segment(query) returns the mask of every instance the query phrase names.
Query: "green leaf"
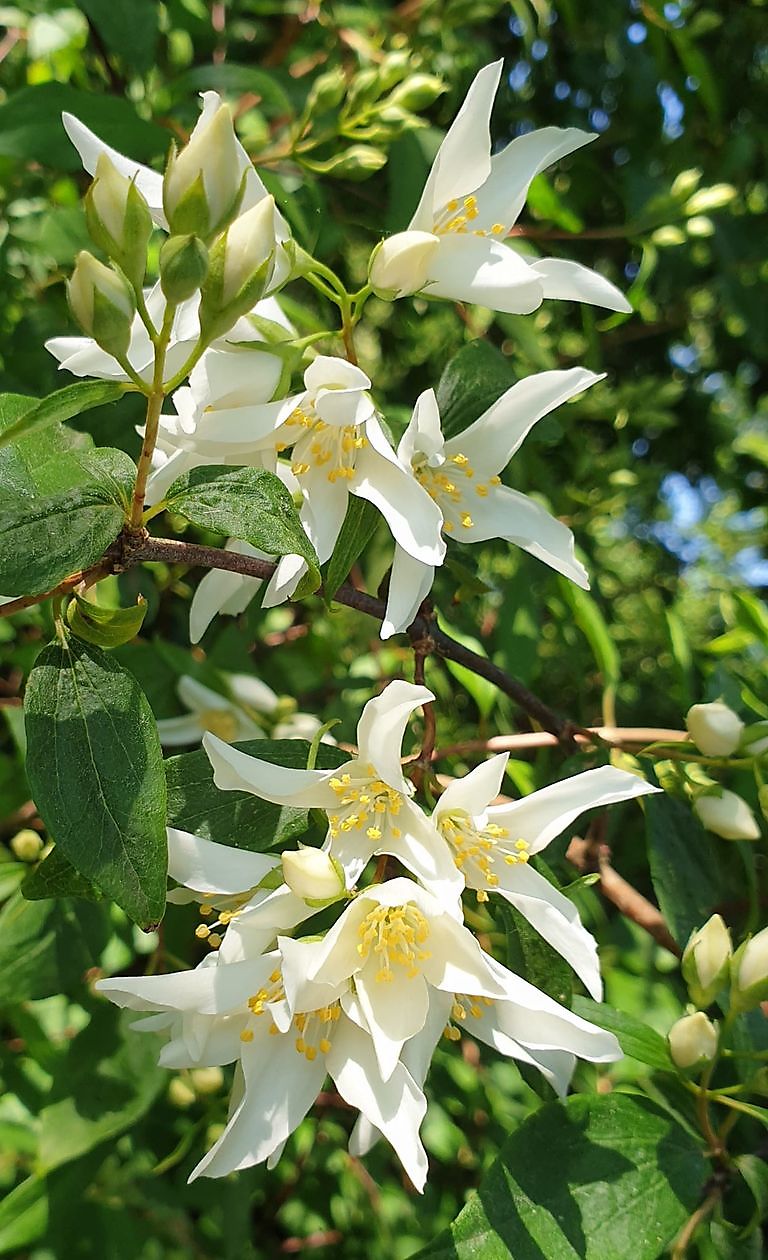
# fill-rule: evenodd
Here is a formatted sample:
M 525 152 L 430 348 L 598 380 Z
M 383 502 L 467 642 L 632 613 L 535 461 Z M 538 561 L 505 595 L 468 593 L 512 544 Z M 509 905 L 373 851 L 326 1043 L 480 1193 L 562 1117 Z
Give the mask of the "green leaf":
M 667 1044 L 666 1039 L 647 1024 L 623 1012 L 580 995 L 576 995 L 571 1006 L 575 1014 L 615 1034 L 625 1054 L 655 1069 L 666 1071 L 674 1071 Z
M 117 382 L 93 380 L 85 380 L 69 385 L 39 401 L 29 400 L 33 405 L 14 422 L 0 433 L 0 447 L 35 432 L 70 419 L 83 412 L 115 401 L 125 393 L 126 385 Z
M 78 872 L 66 858 L 57 845 L 44 859 L 28 872 L 22 883 L 21 891 L 26 900 L 35 901 L 52 898 L 77 897 L 92 901 L 102 901 L 103 895 L 91 882 Z
M 710 1234 L 712 1243 L 720 1260 L 760 1260 L 765 1254 L 761 1232 L 757 1227 L 746 1235 L 737 1226 L 725 1221 L 711 1221 Z
M 184 516 L 195 524 L 245 541 L 269 555 L 278 556 L 297 554 L 307 562 L 309 572 L 300 585 L 297 594 L 306 594 L 320 585 L 319 563 L 316 553 L 303 528 L 291 495 L 276 475 L 265 470 L 247 467 L 235 468 L 214 465 L 194 469 L 175 480 L 166 494 L 168 508 Z
M 86 971 L 97 963 L 99 953 L 106 942 L 104 915 L 99 908 L 65 901 L 32 903 L 17 893 L 7 901 L 0 912 L 0 1005 L 36 1000 L 67 991 L 81 982 Z
M 40 1114 L 39 1168 L 46 1173 L 82 1156 L 103 1142 L 113 1139 L 137 1122 L 150 1108 L 167 1081 L 167 1073 L 157 1066 L 157 1040 L 148 1034 L 135 1035 L 128 1028 L 134 1016 L 123 1017 L 107 1004 L 94 1013 L 89 1024 L 71 1043 L 51 1086 L 51 1100 Z
M 570 1007 L 573 996 L 572 972 L 570 967 L 562 958 L 536 931 L 518 910 L 507 904 L 500 906 L 507 933 L 507 964 L 510 969 L 521 974 L 532 984 L 566 1007 Z
M 743 1154 L 735 1157 L 733 1162 L 751 1191 L 755 1205 L 754 1213 L 750 1222 L 750 1226 L 755 1227 L 768 1217 L 768 1165 L 765 1160 L 756 1155 L 750 1154 Z
M 168 789 L 168 825 L 232 847 L 254 851 L 263 851 L 286 842 L 304 833 L 308 826 L 308 810 L 274 805 L 248 793 L 237 791 L 221 791 L 214 786 L 211 764 L 203 749 L 169 758 L 165 764 Z M 237 743 L 232 746 L 272 763 L 299 769 L 306 769 L 310 745 L 304 740 L 258 740 Z M 331 745 L 319 744 L 316 769 L 334 769 L 349 760 L 349 754 Z
M 602 676 L 604 687 L 614 687 L 619 683 L 621 668 L 620 658 L 607 624 L 595 599 L 589 594 L 565 579 L 559 577 L 558 582 L 561 593 L 573 612 L 575 621 L 587 639 L 594 658 Z
M 443 372 L 437 390 L 437 396 L 444 436 L 448 439 L 462 432 L 515 383 L 516 377 L 510 362 L 489 341 L 477 340 L 467 344 L 450 360 Z
M 52 643 L 40 654 L 28 680 L 25 705 L 28 747 L 27 772 L 34 800 L 53 838 L 73 866 L 127 912 L 141 927 L 148 928 L 162 918 L 165 907 L 167 848 L 165 829 L 166 792 L 161 749 L 154 716 L 136 680 L 104 652 L 72 638 L 63 643 Z
M 343 582 L 347 579 L 351 569 L 371 538 L 380 519 L 380 514 L 370 501 L 350 494 L 344 521 L 326 570 L 324 585 L 325 599 L 330 602 Z
M 0 1254 L 27 1248 L 44 1234 L 48 1224 L 48 1212 L 47 1189 L 45 1179 L 37 1175 L 33 1175 L 22 1182 L 4 1196 L 0 1204 Z
M 159 31 L 158 8 L 154 0 L 78 0 L 78 5 L 92 22 L 109 51 L 120 58 L 124 65 L 139 74 L 147 72 L 154 64 Z
M 573 1096 L 564 1104 L 549 1104 L 527 1119 L 510 1138 L 471 1199 L 447 1231 L 418 1255 L 422 1260 L 545 1260 L 657 1260 L 699 1202 L 709 1169 L 697 1143 L 667 1115 L 645 1099 L 615 1093 L 609 1096 Z
M 119 534 L 125 520 L 137 468 L 123 451 L 102 448 L 83 452 L 66 452 L 49 460 L 37 471 L 37 494 L 4 485 L 0 493 L 0 591 L 14 595 L 36 594 L 54 586 L 69 574 L 94 564 Z
M 140 118 L 126 99 L 103 92 L 82 91 L 58 82 L 49 82 L 24 88 L 10 96 L 0 107 L 0 156 L 38 162 L 64 171 L 81 171 L 81 159 L 66 134 L 60 119 L 62 111 L 71 112 L 117 151 L 143 162 L 165 155 L 169 144 L 169 132 Z
M 77 594 L 67 607 L 67 621 L 74 634 L 85 641 L 104 648 L 115 648 L 130 642 L 138 633 L 144 620 L 148 606 L 146 600 L 140 595 L 136 605 L 128 608 L 111 609 L 102 607 L 78 595 Z
M 723 883 L 714 842 L 687 805 L 665 793 L 644 797 L 647 839 L 652 882 L 659 906 L 674 938 L 681 947 L 686 944 L 691 932 L 702 926 L 721 902 Z M 651 771 L 650 782 L 655 782 Z

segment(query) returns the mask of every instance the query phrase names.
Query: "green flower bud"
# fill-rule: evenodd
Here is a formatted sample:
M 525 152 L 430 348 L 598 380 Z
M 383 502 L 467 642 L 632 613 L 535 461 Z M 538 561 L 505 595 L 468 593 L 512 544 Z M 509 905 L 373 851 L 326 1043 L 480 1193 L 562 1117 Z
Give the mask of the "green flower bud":
M 398 85 L 390 95 L 386 104 L 395 105 L 406 110 L 422 110 L 430 106 L 446 89 L 445 84 L 438 77 L 428 74 L 420 73 L 411 76 Z
M 383 167 L 387 160 L 387 154 L 382 150 L 370 145 L 356 144 L 326 161 L 305 161 L 305 165 L 318 174 L 325 174 L 354 181 L 362 181 Z
M 164 177 L 163 206 L 173 235 L 193 234 L 206 239 L 225 228 L 233 219 L 241 203 L 245 185 L 231 113 L 228 106 L 222 104 L 207 124 L 198 124 L 189 142 L 181 152 L 172 151 Z
M 176 1076 L 170 1081 L 167 1092 L 167 1097 L 170 1104 L 175 1108 L 181 1110 L 185 1110 L 192 1106 L 196 1100 L 196 1095 L 190 1084 L 180 1076 Z
M 27 828 L 16 833 L 9 842 L 11 850 L 16 858 L 22 862 L 32 863 L 38 861 L 44 846 L 44 842 L 37 832 Z
M 202 289 L 200 312 L 201 329 L 208 342 L 226 332 L 240 316 L 247 313 L 263 295 L 272 273 L 276 242 L 275 233 L 275 203 L 271 195 L 263 198 L 250 210 L 237 218 L 211 249 L 209 272 Z
M 133 181 L 119 173 L 107 155 L 102 152 L 98 159 L 95 178 L 86 195 L 85 207 L 88 230 L 93 240 L 121 269 L 132 284 L 140 288 L 145 276 L 147 247 L 153 228 L 149 207 Z
M 219 1092 L 223 1085 L 224 1079 L 221 1067 L 193 1068 L 190 1073 L 191 1082 L 198 1095 L 207 1095 Z
M 699 1008 L 708 1006 L 728 981 L 732 954 L 732 945 L 729 931 L 720 915 L 714 914 L 702 928 L 692 934 L 685 948 L 682 958 L 682 971 L 692 999 Z
M 305 112 L 311 115 L 320 113 L 337 108 L 346 94 L 347 80 L 342 68 L 335 68 L 320 75 L 314 82 L 310 90 L 305 107 Z
M 745 727 L 740 740 L 740 752 L 744 755 L 754 757 L 760 756 L 768 750 L 768 721 L 763 720 Z
M 113 355 L 125 355 L 130 341 L 131 328 L 135 312 L 135 298 L 130 286 L 120 274 L 104 265 L 86 250 L 77 255 L 75 269 L 67 285 L 68 300 L 74 317 L 84 332 L 95 340 L 101 348 Z
M 676 1022 L 668 1033 L 669 1049 L 674 1062 L 681 1070 L 701 1066 L 712 1060 L 717 1050 L 718 1036 L 716 1027 L 702 1011 L 683 1017 Z
M 208 250 L 202 241 L 194 235 L 170 236 L 161 247 L 159 259 L 161 289 L 169 302 L 180 303 L 191 297 L 203 284 L 208 272 Z

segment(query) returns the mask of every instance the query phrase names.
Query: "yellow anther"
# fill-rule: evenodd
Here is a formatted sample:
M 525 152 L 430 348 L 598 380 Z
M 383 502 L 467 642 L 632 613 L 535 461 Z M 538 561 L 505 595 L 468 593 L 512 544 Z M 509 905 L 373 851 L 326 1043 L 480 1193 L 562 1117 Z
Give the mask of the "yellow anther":
M 484 890 L 481 889 L 476 891 L 476 896 L 478 903 L 485 903 L 489 900 L 488 893 Z
M 213 906 L 206 903 L 202 903 L 199 908 L 199 914 L 203 917 L 209 917 L 213 912 Z
M 222 943 L 222 937 L 217 933 L 211 933 L 207 938 L 207 944 L 212 949 L 218 949 Z
M 298 1037 L 295 1041 L 295 1048 L 298 1053 L 304 1054 L 306 1047 L 303 1037 Z
M 474 523 L 470 514 L 468 513 L 463 513 L 461 516 L 461 523 L 464 528 L 468 528 L 472 527 Z
M 506 229 L 505 225 L 500 223 L 494 223 L 491 227 L 491 233 L 494 235 L 501 235 L 505 233 Z
M 198 939 L 205 940 L 210 936 L 210 928 L 205 924 L 199 924 L 195 930 L 195 935 Z
M 250 1029 L 244 1029 L 240 1034 L 240 1040 L 245 1043 L 251 1043 L 254 1039 L 254 1032 Z
M 488 493 L 488 487 L 484 484 L 480 483 L 475 486 L 476 493 L 481 497 L 487 497 Z
M 449 1024 L 448 1024 L 444 1031 L 444 1035 L 448 1040 L 456 1042 L 461 1040 L 461 1033 L 459 1029 Z
M 305 1056 L 307 1060 L 311 1062 L 315 1060 L 317 1053 L 317 1048 L 311 1045 L 307 1045 L 305 1052 Z
M 291 464 L 291 471 L 295 476 L 299 476 L 303 475 L 309 471 L 310 465 L 305 462 Z
M 321 1053 L 326 1054 L 330 1051 L 331 1047 L 331 1042 L 326 1038 L 321 1038 L 319 1045 L 319 1049 Z
M 443 527 L 444 532 L 451 533 L 454 529 L 454 525 L 449 521 L 447 520 L 443 522 Z
M 501 485 L 501 480 L 500 476 L 496 475 L 489 478 L 489 484 L 496 486 Z
M 468 457 L 462 453 L 458 453 L 452 457 L 451 461 L 459 467 L 463 467 L 469 463 Z
M 373 841 L 377 841 L 381 839 L 382 833 L 378 827 L 372 826 L 367 829 L 366 834 L 369 839 Z
M 528 842 L 523 839 L 518 839 L 515 843 L 515 848 L 518 850 L 528 850 L 529 846 Z

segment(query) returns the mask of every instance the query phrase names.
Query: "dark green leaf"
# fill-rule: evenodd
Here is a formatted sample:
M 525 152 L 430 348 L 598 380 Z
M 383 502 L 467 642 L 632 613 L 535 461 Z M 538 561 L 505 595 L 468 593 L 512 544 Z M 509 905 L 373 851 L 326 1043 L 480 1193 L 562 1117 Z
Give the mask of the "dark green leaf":
M 125 519 L 136 472 L 134 464 L 123 451 L 101 448 L 93 451 L 68 452 L 47 461 L 37 474 L 38 493 L 20 492 L 5 485 L 0 492 L 0 592 L 17 595 L 34 594 L 51 588 L 71 573 L 94 564 L 119 534 Z
M 545 1260 L 657 1260 L 699 1202 L 709 1169 L 699 1147 L 672 1119 L 643 1098 L 615 1094 L 608 1096 L 573 1096 L 564 1104 L 549 1104 L 525 1121 L 509 1139 L 472 1198 L 447 1231 L 418 1255 L 426 1260 Z
M 85 641 L 104 648 L 115 648 L 130 642 L 138 633 L 144 620 L 148 607 L 145 599 L 140 596 L 137 604 L 131 607 L 114 609 L 104 608 L 85 599 L 81 595 L 76 595 L 67 608 L 67 621 L 74 634 Z
M 761 1231 L 756 1228 L 751 1231 L 745 1236 L 739 1228 L 729 1222 L 721 1221 L 712 1221 L 710 1228 L 711 1239 L 720 1260 L 760 1260 L 765 1254 Z
M 598 1003 L 586 997 L 578 995 L 573 998 L 572 1010 L 583 1018 L 615 1034 L 624 1053 L 656 1069 L 674 1071 L 665 1038 L 648 1025 L 633 1017 L 602 1003 Z
M 101 901 L 104 895 L 87 879 L 74 868 L 58 847 L 54 847 L 51 852 L 26 875 L 21 888 L 22 896 L 31 901 L 64 897 L 77 897 L 92 901 Z
M 535 930 L 518 910 L 503 902 L 501 909 L 507 933 L 507 964 L 512 970 L 521 974 L 531 983 L 565 1006 L 570 1007 L 573 995 L 572 973 L 570 967 L 563 959 Z
M 62 111 L 70 112 L 118 151 L 143 162 L 165 155 L 169 144 L 169 132 L 138 117 L 132 105 L 127 100 L 101 92 L 82 91 L 58 82 L 49 82 L 24 88 L 9 97 L 0 107 L 0 155 L 38 162 L 60 170 L 77 171 L 81 169 L 80 157 L 68 138 L 60 120 Z
M 103 651 L 71 638 L 65 644 L 53 643 L 41 652 L 28 681 L 25 706 L 28 747 L 27 772 L 36 805 L 57 845 L 76 869 L 116 902 L 140 925 L 147 928 L 161 919 L 165 908 L 167 849 L 165 830 L 166 793 L 161 750 L 154 716 L 136 680 Z
M 681 947 L 685 945 L 691 933 L 705 923 L 722 899 L 723 882 L 718 869 L 719 865 L 715 845 L 711 836 L 702 826 L 686 804 L 665 793 L 646 797 L 644 802 L 651 877 L 660 908 L 673 936 Z
M 380 518 L 377 509 L 367 500 L 352 495 L 349 497 L 346 515 L 327 568 L 324 584 L 324 591 L 327 601 L 332 600 L 339 587 L 347 578 L 350 571 L 372 536 Z
M 743 1154 L 735 1157 L 734 1164 L 740 1173 L 752 1194 L 755 1207 L 751 1225 L 756 1226 L 768 1217 L 768 1165 L 765 1160 L 756 1155 L 750 1154 Z
M 304 833 L 308 825 L 308 810 L 274 805 L 248 793 L 237 791 L 221 791 L 214 786 L 212 768 L 204 750 L 170 757 L 165 764 L 168 789 L 168 821 L 169 825 L 213 841 L 252 851 L 263 851 L 282 844 Z M 251 740 L 235 744 L 236 748 L 270 762 L 299 769 L 306 768 L 310 744 L 303 740 Z M 349 760 L 349 755 L 331 745 L 319 744 L 316 769 L 333 769 Z
M 154 0 L 78 0 L 78 4 L 93 24 L 111 53 L 119 57 L 125 66 L 140 74 L 145 73 L 154 63 L 159 30 L 158 21 L 158 7 Z
M 83 412 L 115 401 L 123 395 L 125 387 L 122 383 L 96 380 L 85 380 L 71 384 L 39 401 L 29 400 L 34 404 L 0 434 L 0 447 L 55 424 L 64 422 Z
M 448 439 L 462 432 L 515 383 L 516 377 L 510 362 L 488 341 L 476 340 L 466 345 L 450 360 L 442 374 L 437 391 L 437 397 L 444 435 Z
M 316 588 L 320 581 L 318 557 L 302 526 L 291 495 L 276 475 L 265 470 L 245 467 L 214 466 L 195 468 L 174 481 L 166 495 L 167 506 L 198 525 L 245 541 L 271 556 L 298 555 L 307 561 L 309 572 L 298 589 L 303 595 Z
M 23 1251 L 42 1236 L 48 1224 L 48 1213 L 47 1190 L 45 1179 L 33 1174 L 4 1196 L 0 1204 L 0 1254 Z
M 0 1005 L 39 999 L 63 992 L 80 983 L 85 972 L 98 961 L 98 953 L 106 942 L 103 913 L 99 908 L 65 901 L 33 903 L 24 899 L 19 892 L 6 902 L 0 914 Z

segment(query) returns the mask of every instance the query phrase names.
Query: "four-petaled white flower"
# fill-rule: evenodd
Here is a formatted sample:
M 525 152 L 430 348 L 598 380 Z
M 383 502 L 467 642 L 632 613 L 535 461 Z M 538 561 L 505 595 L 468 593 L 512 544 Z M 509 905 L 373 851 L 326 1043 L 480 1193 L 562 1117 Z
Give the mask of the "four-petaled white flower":
M 392 297 L 423 291 L 426 295 L 481 304 L 495 311 L 526 314 L 536 309 L 544 298 L 563 298 L 595 304 L 627 313 L 632 308 L 617 288 L 597 273 L 575 262 L 552 258 L 531 261 L 504 242 L 524 204 L 530 183 L 539 172 L 595 138 L 595 134 L 572 128 L 547 127 L 517 137 L 500 152 L 491 156 L 489 121 L 503 65 L 501 59 L 483 68 L 477 75 L 458 114 L 441 145 L 409 228 L 383 241 L 373 255 L 370 276 L 375 289 Z
M 229 674 L 226 679 L 230 698 L 202 684 L 188 675 L 182 675 L 177 684 L 177 694 L 189 712 L 179 717 L 159 719 L 157 724 L 162 744 L 170 747 L 199 742 L 208 730 L 228 742 L 264 737 L 264 728 L 251 715 L 250 710 L 269 716 L 277 709 L 279 701 L 274 692 L 258 678 L 244 674 Z
M 659 791 L 640 777 L 608 766 L 575 775 L 509 804 L 490 805 L 499 794 L 509 753 L 502 753 L 488 760 L 465 776 L 450 783 L 434 808 L 433 823 L 449 846 L 469 888 L 476 889 L 483 900 L 494 891 L 514 905 L 573 968 L 594 998 L 599 1001 L 603 991 L 595 941 L 582 925 L 575 905 L 529 864 L 529 858 L 542 850 L 584 811 Z
M 602 378 L 584 368 L 541 372 L 518 381 L 461 434 L 447 440 L 443 436 L 437 400 L 432 390 L 425 391 L 418 399 L 410 422 L 398 446 L 398 456 L 413 472 L 440 510 L 443 518 L 442 529 L 448 536 L 466 544 L 500 538 L 514 543 L 586 589 L 589 585 L 586 571 L 574 554 L 574 540 L 571 531 L 531 498 L 501 483 L 499 476 L 535 424 L 558 406 Z M 409 625 L 432 586 L 435 568 L 397 545 L 391 574 L 386 614 L 381 633 L 384 639 Z
M 450 852 L 422 811 L 411 799 L 415 788 L 404 778 L 400 762 L 400 752 L 406 725 L 413 709 L 435 699 L 428 689 L 395 680 L 365 706 L 357 728 L 358 755 L 334 770 L 301 770 L 284 767 L 249 756 L 207 733 L 202 742 L 214 769 L 214 782 L 218 788 L 248 791 L 274 803 L 326 810 L 329 820 L 330 852 L 343 866 L 351 886 L 373 855 L 390 853 L 457 912 L 457 901 L 464 882 Z

